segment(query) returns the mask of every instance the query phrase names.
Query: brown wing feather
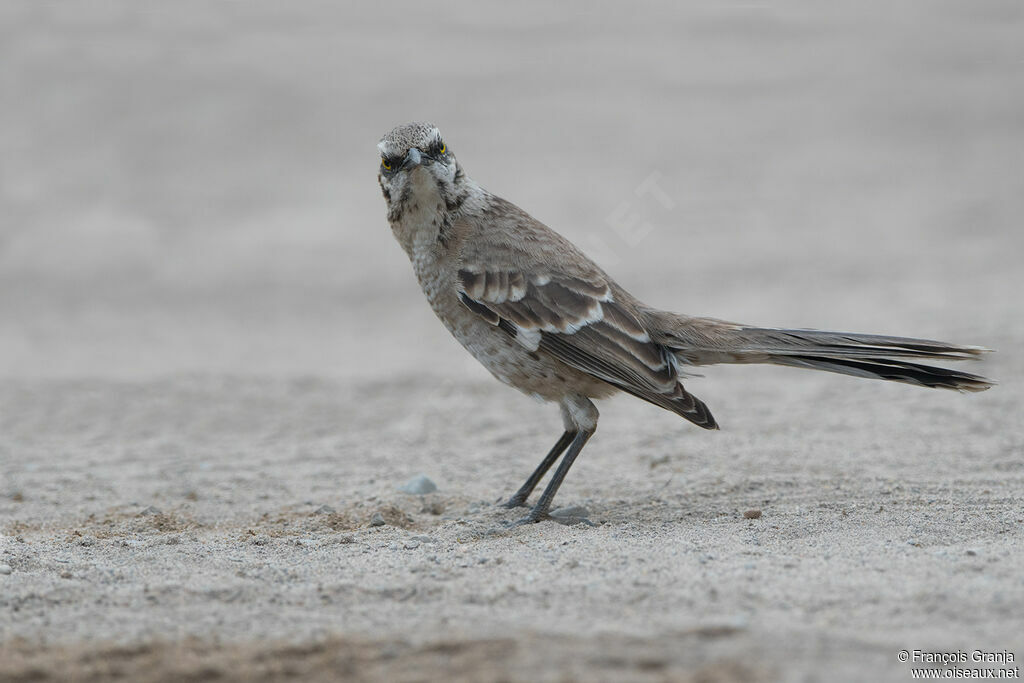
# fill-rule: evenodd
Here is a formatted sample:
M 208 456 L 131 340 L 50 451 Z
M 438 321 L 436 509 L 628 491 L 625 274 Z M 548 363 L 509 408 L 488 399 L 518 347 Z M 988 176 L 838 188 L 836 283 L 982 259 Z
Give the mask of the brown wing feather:
M 516 270 L 497 270 L 468 265 L 459 271 L 460 297 L 466 306 L 492 324 L 499 325 L 530 350 L 541 349 L 563 362 L 643 399 L 677 413 L 703 427 L 717 427 L 705 405 L 686 391 L 680 383 L 676 359 L 668 349 L 652 341 L 637 315 L 624 303 L 615 300 L 612 286 L 601 277 L 570 276 L 544 272 L 527 273 Z

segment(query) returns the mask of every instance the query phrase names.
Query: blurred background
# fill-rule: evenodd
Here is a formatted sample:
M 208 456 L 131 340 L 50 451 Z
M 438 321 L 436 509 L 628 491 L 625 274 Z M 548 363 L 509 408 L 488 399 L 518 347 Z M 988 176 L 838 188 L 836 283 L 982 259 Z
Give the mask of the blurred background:
M 52 680 L 81 679 L 78 651 L 106 673 L 137 660 L 142 681 L 160 670 L 125 642 L 171 642 L 169 678 L 241 677 L 251 661 L 278 667 L 268 642 L 314 642 L 326 635 L 382 638 L 361 660 L 439 680 L 400 643 L 433 641 L 432 666 L 484 637 L 480 671 L 507 666 L 512 674 L 464 678 L 544 680 L 549 660 L 583 668 L 558 680 L 606 679 L 624 661 L 637 680 L 757 680 L 761 666 L 787 680 L 891 679 L 897 646 L 939 651 L 1017 648 L 1024 609 L 1020 510 L 1024 479 L 1024 308 L 1024 4 L 1019 0 L 833 0 L 829 2 L 349 2 L 257 0 L 0 0 L 0 608 L 0 665 L 34 680 L 70 661 Z M 711 406 L 724 429 L 713 435 L 637 400 L 602 403 L 602 426 L 555 502 L 586 506 L 603 529 L 547 525 L 494 534 L 505 518 L 490 504 L 521 481 L 560 431 L 558 415 L 494 382 L 435 320 L 385 219 L 376 143 L 392 126 L 412 120 L 434 121 L 470 176 L 576 242 L 637 297 L 656 307 L 767 326 L 811 327 L 937 338 L 1001 351 L 964 369 L 997 378 L 1003 385 L 972 397 L 782 368 L 712 367 L 686 385 Z M 248 638 L 254 655 L 202 666 L 195 652 Z M 2 645 L 25 638 L 52 644 L 21 670 Z M 438 484 L 434 508 L 396 488 L 421 472 Z M 726 673 L 703 675 L 697 668 L 720 655 Z M 295 657 L 315 662 L 318 650 L 303 646 Z
M 394 125 L 411 120 L 434 121 L 471 176 L 578 243 L 637 296 L 665 308 L 764 325 L 806 326 L 946 338 L 1008 349 L 1024 337 L 1021 311 L 1024 193 L 1024 6 L 1016 0 L 975 2 L 687 3 L 411 3 L 120 1 L 69 3 L 4 0 L 0 16 L 0 376 L 141 378 L 172 373 L 318 374 L 348 381 L 409 374 L 485 377 L 433 318 L 390 231 L 377 182 L 376 141 Z

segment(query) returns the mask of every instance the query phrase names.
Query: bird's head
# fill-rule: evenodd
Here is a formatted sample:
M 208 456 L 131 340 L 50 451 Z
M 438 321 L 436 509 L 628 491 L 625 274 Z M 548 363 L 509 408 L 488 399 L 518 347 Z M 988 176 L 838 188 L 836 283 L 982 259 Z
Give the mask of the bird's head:
M 437 127 L 428 123 L 415 122 L 398 126 L 384 136 L 378 144 L 380 155 L 379 182 L 389 210 L 388 218 L 394 223 L 414 207 L 432 211 L 436 206 L 443 211 L 450 211 L 457 207 L 465 178 L 454 156 L 443 140 Z

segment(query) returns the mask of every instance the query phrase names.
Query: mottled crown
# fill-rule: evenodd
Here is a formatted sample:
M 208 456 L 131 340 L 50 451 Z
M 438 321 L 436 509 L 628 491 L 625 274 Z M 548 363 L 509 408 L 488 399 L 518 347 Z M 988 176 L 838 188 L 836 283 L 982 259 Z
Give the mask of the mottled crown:
M 441 140 L 441 134 L 437 127 L 430 123 L 420 122 L 413 122 L 398 126 L 385 135 L 378 144 L 378 148 L 383 156 L 403 156 L 413 147 L 424 149 Z

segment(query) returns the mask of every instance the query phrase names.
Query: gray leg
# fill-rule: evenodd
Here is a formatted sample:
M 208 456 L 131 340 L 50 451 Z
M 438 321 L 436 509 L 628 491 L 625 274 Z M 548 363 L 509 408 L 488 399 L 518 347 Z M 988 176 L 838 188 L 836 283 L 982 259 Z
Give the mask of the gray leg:
M 541 479 L 573 440 L 577 433 L 573 431 L 565 431 L 540 464 L 520 488 L 502 507 L 511 508 L 524 506 L 527 499 Z
M 567 424 L 567 434 L 569 430 L 569 423 L 576 430 L 566 453 L 537 503 L 520 523 L 536 522 L 549 518 L 549 512 L 553 498 L 575 460 L 588 440 L 596 431 L 598 411 L 591 401 L 585 397 L 577 395 L 568 397 L 562 403 L 563 416 Z
M 574 438 L 566 454 L 560 463 L 551 480 L 538 501 L 527 516 L 521 522 L 535 522 L 549 518 L 549 510 L 553 499 L 557 491 L 574 461 L 593 432 L 580 431 Z

